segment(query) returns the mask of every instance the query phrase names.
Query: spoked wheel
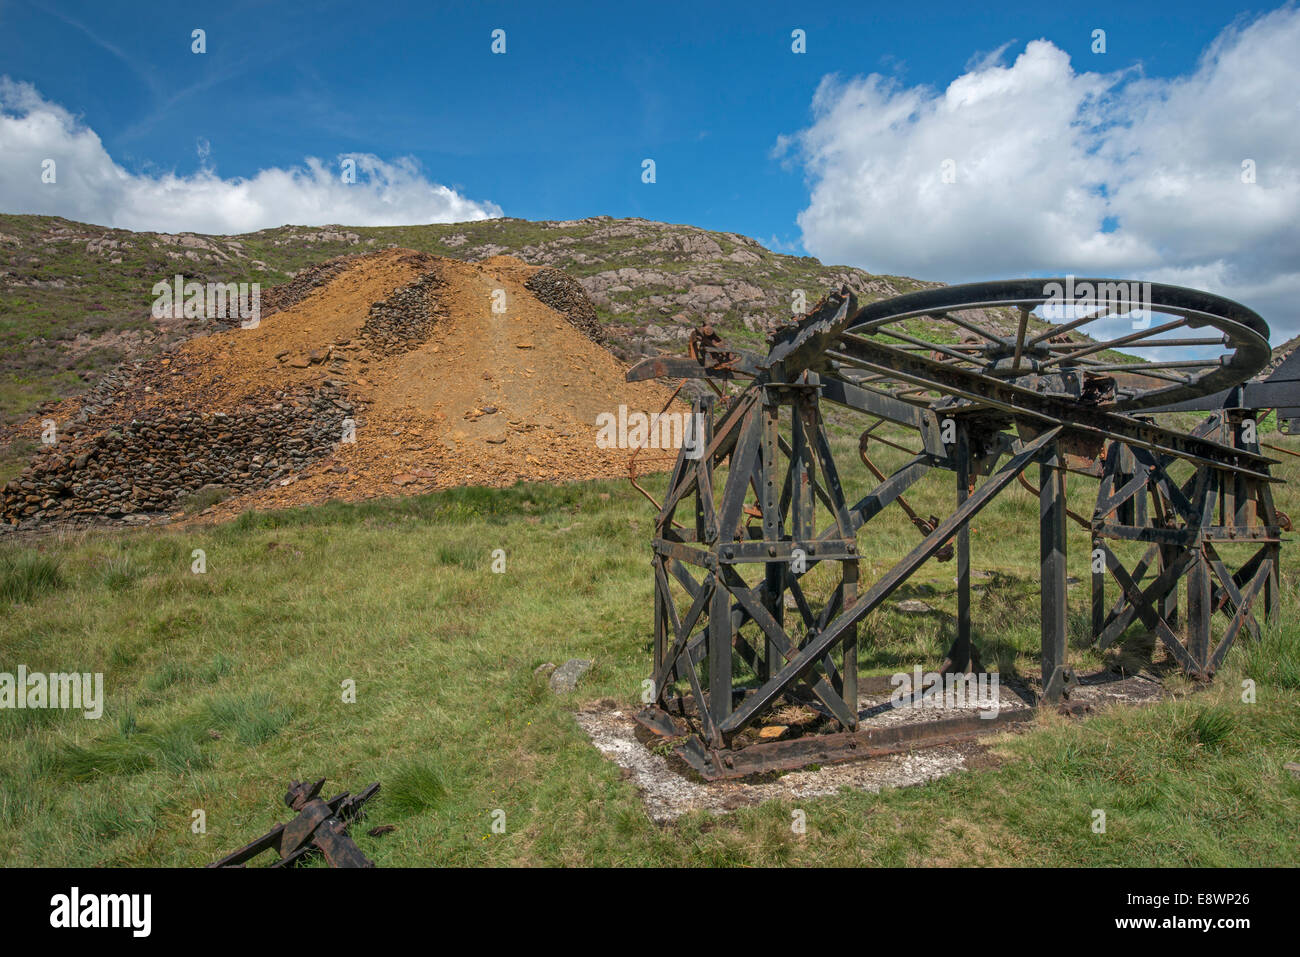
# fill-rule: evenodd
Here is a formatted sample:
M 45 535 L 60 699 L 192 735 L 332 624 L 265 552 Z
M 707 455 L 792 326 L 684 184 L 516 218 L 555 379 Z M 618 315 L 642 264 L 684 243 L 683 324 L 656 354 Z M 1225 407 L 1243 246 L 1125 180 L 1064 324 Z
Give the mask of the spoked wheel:
M 982 379 L 1009 382 L 1041 393 L 1067 396 L 1099 409 L 1122 412 L 1152 408 L 1213 393 L 1243 382 L 1264 367 L 1270 356 L 1267 324 L 1254 312 L 1224 297 L 1180 287 L 1133 281 L 1071 278 L 997 281 L 944 287 L 903 295 L 867 305 L 848 317 L 824 352 L 830 369 L 855 384 L 919 405 L 929 405 L 951 393 L 917 368 L 939 362 L 971 386 L 964 396 L 969 400 Z

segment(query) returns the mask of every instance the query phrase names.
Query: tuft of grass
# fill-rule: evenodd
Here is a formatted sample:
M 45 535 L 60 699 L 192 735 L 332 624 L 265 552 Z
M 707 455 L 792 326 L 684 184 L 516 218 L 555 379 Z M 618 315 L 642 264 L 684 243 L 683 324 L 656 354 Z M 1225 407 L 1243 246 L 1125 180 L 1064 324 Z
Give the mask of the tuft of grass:
M 96 576 L 99 583 L 108 590 L 118 592 L 128 590 L 140 576 L 139 570 L 128 557 L 119 555 L 107 557 L 100 565 Z
M 174 773 L 181 773 L 200 770 L 210 767 L 212 763 L 211 757 L 202 750 L 194 728 L 179 725 L 149 738 L 147 744 L 153 748 L 155 760 L 160 769 Z
M 199 670 L 198 677 L 204 684 L 212 684 L 233 672 L 234 668 L 234 662 L 219 651 L 210 662 Z
M 1223 705 L 1211 705 L 1199 711 L 1191 722 L 1189 729 L 1191 737 L 1202 746 L 1216 750 L 1222 747 L 1237 730 L 1238 720 L 1235 714 Z
M 99 797 L 91 802 L 85 812 L 81 827 L 93 838 L 101 841 L 110 840 L 117 836 L 154 828 L 157 824 L 152 808 L 141 808 L 137 802 L 125 802 Z
M 146 687 L 149 691 L 157 693 L 189 679 L 192 675 L 191 669 L 185 662 L 169 659 L 164 661 L 163 665 L 146 680 Z
M 15 603 L 25 603 L 62 588 L 65 584 L 62 562 L 58 557 L 34 551 L 0 551 L 0 601 Z
M 140 731 L 134 709 L 128 705 L 123 711 L 119 718 L 118 725 L 119 734 L 124 739 L 128 739 Z
M 119 722 L 118 734 L 84 746 L 73 743 L 65 743 L 54 752 L 50 768 L 68 780 L 82 782 L 107 777 L 128 777 L 155 769 L 161 772 L 173 774 L 204 769 L 211 766 L 212 759 L 200 746 L 207 739 L 206 722 L 193 716 L 178 721 L 158 731 L 143 730 L 136 725 L 133 712 Z
M 446 565 L 453 565 L 463 568 L 470 568 L 486 563 L 487 557 L 482 549 L 463 544 L 450 544 L 448 545 L 439 545 L 436 550 L 436 558 L 439 564 Z
M 1240 635 L 1230 653 L 1234 669 L 1241 677 L 1254 679 L 1258 684 L 1270 685 L 1281 689 L 1294 690 L 1300 689 L 1300 627 L 1263 626 L 1259 641 L 1252 640 L 1248 634 Z M 1262 616 L 1257 609 L 1257 615 L 1262 621 Z
M 409 816 L 436 809 L 443 804 L 448 795 L 448 788 L 444 774 L 430 759 L 419 759 L 405 762 L 392 772 L 381 793 L 386 807 L 398 815 Z
M 88 747 L 70 743 L 55 755 L 54 766 L 64 777 L 77 782 L 89 781 L 101 776 L 113 776 L 137 774 L 154 766 L 154 759 L 141 734 L 127 739 L 110 740 Z
M 216 699 L 209 704 L 209 713 L 212 723 L 219 729 L 232 733 L 242 745 L 257 746 L 275 735 L 292 720 L 293 712 L 291 707 L 276 706 L 273 696 L 264 692 L 238 696 L 229 696 Z

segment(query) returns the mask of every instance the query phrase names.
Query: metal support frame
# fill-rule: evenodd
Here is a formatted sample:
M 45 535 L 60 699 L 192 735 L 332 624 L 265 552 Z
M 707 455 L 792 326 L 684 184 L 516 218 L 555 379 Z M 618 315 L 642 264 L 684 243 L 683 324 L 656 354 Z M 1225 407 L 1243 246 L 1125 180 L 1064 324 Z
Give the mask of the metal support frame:
M 949 459 L 914 458 L 853 505 L 846 500 L 820 411 L 817 377 L 804 375 L 799 382 L 755 384 L 717 412 L 708 399 L 696 400 L 695 411 L 706 422 L 698 460 L 680 456 L 655 527 L 655 701 L 638 716 L 645 726 L 665 736 L 680 736 L 683 725 L 692 730 L 680 754 L 707 778 L 732 774 L 736 751 L 743 746 L 747 767 L 761 766 L 765 748 L 787 765 L 801 754 L 825 751 L 825 734 L 796 743 L 756 741 L 750 728 L 781 701 L 813 707 L 842 738 L 846 755 L 876 738 L 879 730 L 858 732 L 859 702 L 857 651 L 860 623 L 930 558 L 956 538 L 959 576 L 965 580 L 962 623 L 942 670 L 964 672 L 980 666 L 969 629 L 970 520 L 1035 461 L 1056 463 L 1058 427 L 1009 446 L 1010 458 L 994 471 L 997 455 L 987 461 L 991 475 L 976 487 L 971 441 L 964 425 Z M 955 464 L 958 508 L 863 594 L 859 594 L 858 530 L 936 464 Z M 1044 466 L 1058 540 L 1044 566 L 1064 590 L 1064 489 L 1058 468 Z M 835 566 L 826 600 L 818 604 L 808 588 L 807 573 L 826 563 Z M 682 527 L 674 517 L 683 506 L 694 511 L 694 527 Z M 1058 666 L 1064 662 L 1063 630 L 1052 635 Z M 1063 615 L 1063 591 L 1049 603 Z M 714 480 L 726 469 L 720 493 Z M 787 603 L 798 613 L 787 623 Z M 761 564 L 762 579 L 747 571 Z
M 970 528 L 964 524 L 958 532 L 956 539 L 957 616 L 955 640 L 942 669 L 962 673 L 979 668 L 978 655 L 972 642 L 971 631 L 970 594 Z M 956 440 L 953 458 L 955 469 L 957 497 L 956 504 L 959 509 L 970 495 L 973 480 L 969 426 L 965 421 L 956 421 Z
M 702 342 L 687 358 L 652 357 L 631 368 L 628 381 L 668 376 L 724 382 L 751 379 L 744 391 L 719 403 L 698 398 L 693 411 L 706 422 L 700 444 L 676 462 L 655 526 L 654 699 L 637 719 L 654 733 L 679 740 L 678 754 L 708 779 L 876 754 L 915 745 L 929 733 L 973 734 L 963 721 L 930 722 L 926 732 L 859 727 L 858 644 L 862 622 L 931 557 L 956 558 L 957 630 L 940 671 L 963 673 L 981 668 L 971 622 L 971 519 L 1015 480 L 1039 497 L 1042 700 L 1055 703 L 1078 682 L 1068 663 L 1066 524 L 1071 519 L 1089 528 L 1093 561 L 1091 624 L 1096 647 L 1108 648 L 1136 621 L 1153 631 L 1184 671 L 1207 679 L 1219 666 L 1240 631 L 1257 634 L 1256 601 L 1270 617 L 1277 612 L 1280 518 L 1273 506 L 1268 460 L 1242 426 L 1248 410 L 1224 409 L 1190 433 L 1125 413 L 1164 402 L 1192 402 L 1259 369 L 1267 355 L 1267 324 L 1239 304 L 1178 287 L 1156 287 L 1158 306 L 1196 326 L 1213 323 L 1232 352 L 1196 380 L 1152 371 L 1152 380 L 1177 384 L 1147 392 L 1130 388 L 1114 403 L 1115 381 L 1069 368 L 1104 344 L 1072 344 L 1063 333 L 1091 319 L 1086 315 L 1028 340 L 1028 311 L 1041 297 L 1037 282 L 1011 281 L 922 291 L 859 308 L 847 288 L 830 294 L 802 319 L 777 331 L 767 357 Z M 916 431 L 922 450 L 887 476 L 865 454 L 874 426 L 864 431 L 858 452 L 879 484 L 852 505 L 844 495 L 819 406 L 822 399 Z M 923 537 L 908 555 L 862 588 L 856 535 L 896 501 Z M 902 496 L 934 468 L 952 471 L 956 480 L 955 510 L 946 518 L 922 519 Z M 940 316 L 977 335 L 973 346 L 924 343 L 896 323 L 922 315 Z M 972 325 L 959 311 L 1015 303 L 1021 312 L 1015 340 Z M 783 727 L 761 726 L 780 705 L 803 705 L 821 715 L 817 733 L 781 739 Z M 1067 508 L 1067 471 L 1101 479 L 1091 521 Z M 1129 568 L 1118 558 L 1118 541 L 1146 543 L 1146 555 Z M 812 586 L 808 573 L 823 565 L 835 570 Z M 1037 463 L 1040 487 L 1033 489 L 1022 472 Z M 1108 606 L 1107 577 L 1119 585 L 1120 599 Z M 1217 637 L 1212 624 L 1221 609 L 1229 621 Z M 1186 467 L 1193 473 L 1180 484 L 1173 469 Z
M 819 407 L 819 383 L 810 375 L 800 382 L 756 384 L 718 410 L 710 397 L 695 401 L 704 425 L 699 459 L 680 457 L 656 523 L 655 574 L 654 702 L 638 716 L 645 726 L 668 737 L 689 736 L 678 753 L 709 779 L 825 759 L 834 737 L 842 759 L 880 749 L 879 730 L 859 731 L 857 654 L 860 622 L 950 541 L 956 542 L 958 611 L 955 638 L 940 672 L 965 672 L 981 668 L 971 633 L 969 521 L 1031 464 L 1038 464 L 1042 697 L 1057 702 L 1079 681 L 1068 663 L 1066 544 L 1066 463 L 1059 426 L 983 456 L 988 478 L 976 485 L 975 418 L 958 417 L 955 443 L 945 459 L 922 455 L 910 461 L 852 506 L 845 497 Z M 1104 556 L 1106 570 L 1093 573 L 1092 626 L 1097 647 L 1105 649 L 1136 621 L 1153 630 L 1185 672 L 1207 679 L 1217 669 L 1240 630 L 1259 632 L 1252 610 L 1262 591 L 1266 610 L 1275 599 L 1279 537 L 1269 484 L 1244 473 L 1198 465 L 1181 485 L 1170 474 L 1174 459 L 1115 441 L 1106 448 L 1091 534 L 1092 546 Z M 952 470 L 956 480 L 956 508 L 904 558 L 860 595 L 856 533 L 936 465 Z M 810 706 L 824 717 L 830 732 L 797 741 L 764 742 L 745 732 L 782 702 Z M 830 597 L 818 608 L 804 580 L 810 570 L 827 562 L 837 566 Z M 1241 414 L 1216 419 L 1196 432 L 1241 442 Z M 1133 569 L 1125 568 L 1110 542 L 1146 541 L 1148 553 Z M 1257 546 L 1254 555 L 1230 572 L 1219 552 L 1245 543 Z M 1176 631 L 1177 588 L 1186 579 L 1186 633 Z M 1229 616 L 1228 628 L 1215 643 L 1210 622 L 1217 609 Z M 1105 575 L 1118 583 L 1122 597 L 1107 611 Z M 692 526 L 682 527 L 674 517 L 686 505 L 694 516 Z
M 1106 612 L 1105 572 L 1093 574 L 1092 625 L 1094 641 L 1099 649 L 1112 645 L 1135 621 L 1152 630 L 1183 671 L 1199 679 L 1211 678 L 1242 629 L 1257 637 L 1260 628 L 1253 609 L 1262 590 L 1265 620 L 1275 617 L 1281 533 L 1269 483 L 1249 475 L 1198 464 L 1181 484 L 1170 474 L 1175 460 L 1114 442 L 1108 449 L 1092 523 L 1093 546 L 1103 554 L 1106 569 L 1119 587 L 1120 599 Z M 1255 413 L 1235 408 L 1212 414 L 1193 434 L 1215 437 L 1250 452 L 1258 452 L 1258 442 L 1246 442 L 1243 422 Z M 1143 542 L 1149 547 L 1133 567 L 1124 566 L 1108 541 Z M 1185 580 L 1186 599 L 1183 629 L 1179 629 L 1179 585 Z M 1222 611 L 1229 622 L 1215 642 L 1215 612 Z

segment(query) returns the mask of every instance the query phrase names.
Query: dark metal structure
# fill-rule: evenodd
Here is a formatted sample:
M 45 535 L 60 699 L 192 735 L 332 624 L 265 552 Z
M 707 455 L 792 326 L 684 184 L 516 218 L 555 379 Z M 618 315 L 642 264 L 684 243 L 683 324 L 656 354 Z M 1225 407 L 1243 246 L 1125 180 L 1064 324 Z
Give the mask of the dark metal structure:
M 279 856 L 271 867 L 295 867 L 313 854 L 323 854 L 329 866 L 339 868 L 367 868 L 375 866 L 362 852 L 347 833 L 349 826 L 363 814 L 363 805 L 380 790 L 379 782 L 373 783 L 353 797 L 345 791 L 326 801 L 319 796 L 326 780 L 322 778 L 309 785 L 299 781 L 292 781 L 283 802 L 298 815 L 286 824 L 278 825 L 262 836 L 208 866 L 213 868 L 240 867 L 266 851 L 273 851 Z
M 1271 614 L 1277 603 L 1277 558 L 1283 522 L 1272 504 L 1270 459 L 1261 454 L 1249 402 L 1266 387 L 1270 406 L 1300 407 L 1295 378 L 1275 398 L 1271 386 L 1242 385 L 1269 361 L 1268 325 L 1251 310 L 1218 296 L 1160 284 L 1066 278 L 981 283 L 924 290 L 861 306 L 846 287 L 824 298 L 809 314 L 774 333 L 766 356 L 727 348 L 714 335 L 693 337 L 690 356 L 647 358 L 629 370 L 628 378 L 703 379 L 713 392 L 693 401 L 700 434 L 677 457 L 655 525 L 654 699 L 638 719 L 660 735 L 685 738 L 678 752 L 707 779 L 847 758 L 907 744 L 859 727 L 858 651 L 863 620 L 930 558 L 956 559 L 957 625 L 940 673 L 981 671 L 970 622 L 970 521 L 1014 481 L 1030 486 L 1040 499 L 1042 698 L 1057 702 L 1076 681 L 1066 656 L 1066 521 L 1088 527 L 1093 541 L 1093 630 L 1103 648 L 1137 620 L 1148 626 L 1189 674 L 1211 676 L 1241 630 L 1255 633 L 1258 598 Z M 847 499 L 822 412 L 824 401 L 873 417 L 859 448 L 878 484 L 857 502 Z M 913 549 L 874 581 L 863 581 L 857 541 L 870 521 L 898 502 L 922 536 Z M 809 705 L 824 717 L 821 733 L 768 742 L 752 729 L 787 702 Z M 907 489 L 936 468 L 954 475 L 954 510 L 925 520 L 905 503 Z M 1101 484 L 1091 519 L 1066 509 L 1066 472 L 1095 476 Z M 1189 432 L 1156 422 L 1154 410 L 1216 409 L 1204 424 Z M 876 468 L 866 452 L 873 441 L 905 449 L 911 458 L 889 475 Z M 1145 542 L 1148 554 L 1131 568 L 1120 562 L 1114 541 Z M 913 430 L 918 449 L 873 434 L 884 422 Z M 1229 617 L 1226 632 L 1212 644 L 1210 618 L 1220 610 Z M 1107 606 L 1106 576 L 1119 586 L 1119 598 Z M 1180 631 L 1178 589 L 1188 584 Z M 1150 352 L 1142 363 L 1118 349 Z M 725 395 L 726 382 L 744 384 L 739 394 Z M 807 575 L 820 568 L 815 590 Z

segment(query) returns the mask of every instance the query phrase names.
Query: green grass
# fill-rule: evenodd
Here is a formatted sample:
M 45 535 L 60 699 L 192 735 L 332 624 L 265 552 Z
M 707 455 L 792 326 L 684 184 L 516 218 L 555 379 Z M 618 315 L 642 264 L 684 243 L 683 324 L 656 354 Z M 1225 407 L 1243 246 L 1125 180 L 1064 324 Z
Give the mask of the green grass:
M 59 557 L 34 551 L 21 551 L 10 548 L 0 552 L 0 603 L 26 603 L 62 588 L 65 582 Z
M 405 817 L 435 810 L 446 801 L 449 791 L 444 775 L 429 758 L 402 762 L 394 768 L 384 788 L 384 807 L 394 816 Z
M 1027 731 L 994 740 L 995 763 L 918 787 L 767 804 L 718 817 L 695 812 L 665 827 L 651 823 L 632 784 L 593 748 L 572 717 L 576 706 L 605 697 L 634 708 L 651 658 L 650 506 L 620 481 L 455 490 L 415 498 L 248 514 L 220 526 L 69 534 L 1 553 L 9 613 L 0 618 L 0 670 L 103 671 L 106 702 L 99 722 L 68 712 L 0 710 L 0 865 L 202 865 L 288 818 L 281 797 L 290 780 L 327 776 L 329 793 L 382 782 L 357 842 L 379 865 L 865 865 L 988 864 L 1209 866 L 1299 864 L 1300 784 L 1282 766 L 1300 758 L 1300 609 L 1294 552 L 1284 545 L 1284 614 L 1256 643 L 1243 635 L 1213 686 L 1140 708 L 1105 711 L 1082 721 L 1044 713 Z M 985 658 L 1007 674 L 1038 669 L 1036 497 L 1014 485 L 973 523 L 974 566 L 993 575 L 978 580 L 973 626 Z M 954 565 L 930 562 L 896 596 L 923 598 L 937 613 L 919 618 L 898 615 L 889 602 L 863 624 L 862 671 L 881 674 L 940 659 L 952 637 Z M 1084 672 L 1135 652 L 1132 646 L 1102 655 L 1087 647 L 1087 537 L 1072 525 L 1069 546 L 1071 659 Z M 873 580 L 920 538 L 898 510 L 891 509 L 861 539 L 865 581 Z M 596 661 L 574 695 L 556 698 L 533 670 L 575 656 Z M 921 514 L 947 514 L 953 498 L 950 474 L 920 482 L 909 497 Z M 850 495 L 862 491 L 864 469 L 851 467 L 856 433 L 837 425 L 835 439 Z M 1277 487 L 1279 507 L 1300 515 L 1293 485 Z M 872 446 L 880 467 L 894 469 L 904 454 Z M 788 822 L 795 806 L 807 813 L 808 833 L 793 835 Z M 1095 483 L 1071 478 L 1076 502 L 1095 492 Z M 207 574 L 190 572 L 194 548 L 207 551 Z M 495 548 L 507 551 L 506 573 L 490 571 Z M 1106 810 L 1106 834 L 1091 830 L 1093 809 Z M 190 829 L 194 810 L 206 811 L 207 834 Z M 392 823 L 397 830 L 372 839 L 369 826 Z M 496 811 L 505 812 L 506 833 L 492 832 Z
M 277 704 L 271 695 L 265 692 L 255 692 L 250 694 L 226 696 L 212 700 L 209 705 L 212 725 L 216 728 L 233 733 L 239 743 L 250 746 L 260 745 L 278 733 L 291 722 L 293 711 L 291 706 Z
M 139 570 L 128 555 L 116 555 L 105 558 L 98 570 L 99 581 L 110 591 L 124 591 L 130 589 L 140 574 Z

